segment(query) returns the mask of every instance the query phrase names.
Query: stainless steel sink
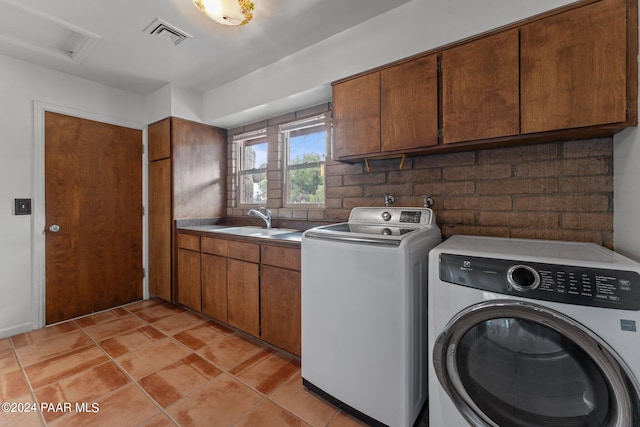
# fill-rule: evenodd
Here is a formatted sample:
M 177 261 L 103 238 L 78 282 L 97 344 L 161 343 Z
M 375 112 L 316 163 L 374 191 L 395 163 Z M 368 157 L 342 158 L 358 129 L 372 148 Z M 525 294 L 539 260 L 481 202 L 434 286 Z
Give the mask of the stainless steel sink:
M 280 228 L 270 228 L 270 229 L 258 227 L 250 226 L 245 226 L 241 227 L 235 227 L 223 228 L 212 230 L 213 232 L 231 234 L 243 236 L 254 237 L 275 237 L 279 235 L 289 234 L 290 233 L 297 232 L 299 231 L 294 229 Z

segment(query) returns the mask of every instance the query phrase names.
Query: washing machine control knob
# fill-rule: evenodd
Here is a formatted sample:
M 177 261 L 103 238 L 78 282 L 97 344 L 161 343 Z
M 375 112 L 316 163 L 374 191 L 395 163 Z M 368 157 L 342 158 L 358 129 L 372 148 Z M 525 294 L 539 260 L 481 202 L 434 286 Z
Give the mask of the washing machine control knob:
M 536 289 L 540 284 L 540 274 L 533 268 L 526 265 L 514 265 L 507 271 L 507 282 L 515 289 L 522 292 L 530 291 Z

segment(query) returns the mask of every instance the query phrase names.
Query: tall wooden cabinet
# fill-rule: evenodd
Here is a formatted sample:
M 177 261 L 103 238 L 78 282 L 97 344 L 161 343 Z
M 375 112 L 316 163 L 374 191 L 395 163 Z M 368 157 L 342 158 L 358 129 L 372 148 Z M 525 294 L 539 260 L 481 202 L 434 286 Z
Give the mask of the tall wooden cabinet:
M 226 212 L 226 131 L 204 124 L 173 117 L 169 117 L 148 126 L 148 213 L 149 235 L 149 283 L 150 293 L 169 301 L 174 301 L 178 294 L 174 286 L 175 267 L 177 263 L 177 249 L 173 244 L 176 221 L 223 217 Z

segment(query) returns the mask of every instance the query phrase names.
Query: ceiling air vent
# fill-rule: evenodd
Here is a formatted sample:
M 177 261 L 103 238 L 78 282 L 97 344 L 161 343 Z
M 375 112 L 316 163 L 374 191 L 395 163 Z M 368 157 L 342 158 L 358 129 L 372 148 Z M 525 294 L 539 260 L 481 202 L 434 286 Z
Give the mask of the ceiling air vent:
M 17 1 L 9 0 L 0 0 L 0 44 L 7 43 L 30 50 L 66 60 L 81 63 L 95 49 L 102 37 L 65 21 L 30 8 Z
M 183 41 L 188 38 L 192 38 L 191 35 L 173 26 L 158 18 L 157 18 L 149 24 L 143 31 L 144 32 L 151 35 L 155 35 L 169 41 L 175 45 L 177 45 Z

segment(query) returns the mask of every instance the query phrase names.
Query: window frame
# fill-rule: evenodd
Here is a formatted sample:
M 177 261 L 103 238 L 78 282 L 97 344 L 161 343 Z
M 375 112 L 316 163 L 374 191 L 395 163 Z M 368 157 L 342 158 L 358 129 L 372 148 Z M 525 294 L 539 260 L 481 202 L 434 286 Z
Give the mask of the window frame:
M 280 124 L 278 131 L 278 138 L 281 144 L 283 153 L 282 166 L 282 200 L 283 206 L 287 208 L 318 209 L 324 209 L 326 200 L 326 176 L 325 171 L 329 139 L 329 132 L 327 118 L 325 113 L 287 123 Z M 323 160 L 316 162 L 311 162 L 291 165 L 289 162 L 290 154 L 290 134 L 293 132 L 321 126 L 325 134 L 324 155 Z M 293 203 L 289 202 L 291 186 L 290 188 L 289 171 L 310 168 L 320 167 L 323 180 L 323 185 L 325 192 L 322 202 L 315 202 Z
M 267 156 L 269 148 L 268 137 L 266 128 L 261 129 L 236 135 L 234 135 L 233 140 L 237 157 L 235 172 L 236 178 L 236 206 L 241 207 L 247 207 L 260 206 L 266 204 L 268 200 L 268 158 L 264 168 L 244 169 L 245 161 L 245 148 L 253 145 L 266 144 L 267 150 Z M 246 190 L 243 185 L 243 178 L 248 175 L 256 174 L 257 173 L 264 173 L 267 184 L 267 190 L 265 193 L 263 201 L 248 203 L 244 203 L 244 197 Z

